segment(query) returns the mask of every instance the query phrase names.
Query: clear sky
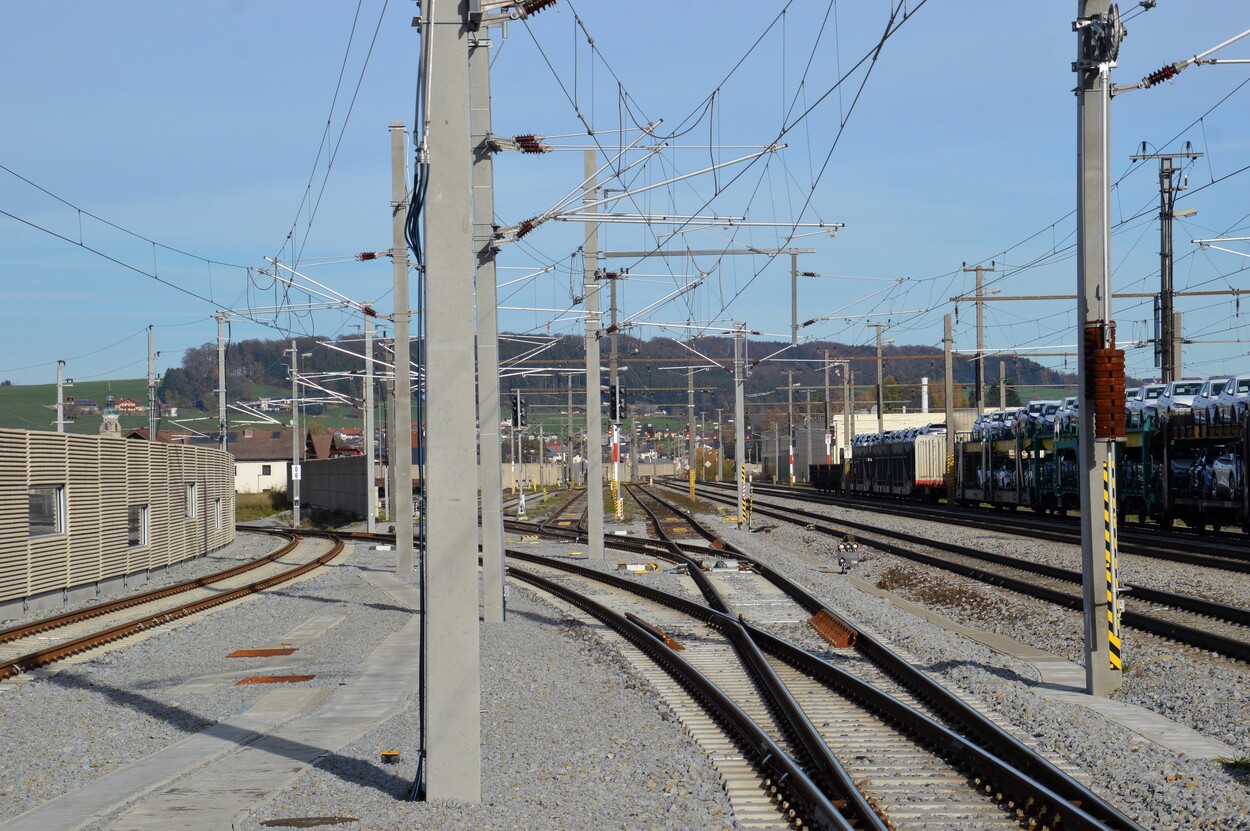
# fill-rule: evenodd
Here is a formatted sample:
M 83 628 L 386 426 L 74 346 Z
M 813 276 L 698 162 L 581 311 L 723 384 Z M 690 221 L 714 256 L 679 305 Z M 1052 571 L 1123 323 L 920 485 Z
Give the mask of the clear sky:
M 717 215 L 785 226 L 687 229 L 671 242 L 697 249 L 811 247 L 800 261 L 799 303 L 800 338 L 871 344 L 870 322 L 883 322 L 895 343 L 940 346 L 942 319 L 974 285 L 961 264 L 996 263 L 986 283 L 1004 296 L 1074 293 L 1076 135 L 1074 1 L 908 0 L 909 17 L 873 57 L 893 5 L 886 1 L 560 2 L 493 37 L 493 114 L 496 133 L 549 135 L 550 156 L 500 154 L 496 162 L 497 221 L 504 226 L 550 211 L 582 182 L 582 147 L 599 146 L 605 164 L 649 122 L 661 123 L 616 164 L 633 166 L 604 186 L 622 199 L 602 210 L 625 214 Z M 412 0 L 236 0 L 206 4 L 63 1 L 6 7 L 0 66 L 6 80 L 4 129 L 0 133 L 0 270 L 6 301 L 0 312 L 0 379 L 49 384 L 59 358 L 75 378 L 140 377 L 146 372 L 146 328 L 153 324 L 161 369 L 179 363 L 183 349 L 215 339 L 214 311 L 233 308 L 232 338 L 350 332 L 359 319 L 340 310 L 293 313 L 275 308 L 308 299 L 275 286 L 266 257 L 275 257 L 348 297 L 390 312 L 390 261 L 355 262 L 353 254 L 390 248 L 389 122 L 413 126 L 418 47 Z M 1144 140 L 1149 152 L 1198 151 L 1177 207 L 1198 209 L 1175 225 L 1175 287 L 1182 292 L 1245 288 L 1250 258 L 1190 244 L 1191 239 L 1250 235 L 1250 64 L 1190 67 L 1171 82 L 1115 98 L 1111 142 L 1116 292 L 1151 292 L 1159 287 L 1158 162 L 1130 162 Z M 738 320 L 782 340 L 790 330 L 789 257 L 707 256 L 684 260 L 611 260 L 604 265 L 631 272 L 621 287 L 622 315 L 631 315 L 700 273 L 703 286 L 641 317 L 642 323 L 699 325 L 713 332 Z M 550 220 L 500 253 L 502 326 L 517 331 L 559 334 L 580 331 L 581 224 Z M 1244 0 L 1161 0 L 1152 11 L 1121 3 L 1129 30 L 1113 80 L 1124 85 L 1250 28 Z M 1075 302 L 987 302 L 987 347 L 1027 350 L 1049 365 L 1075 370 L 1074 346 Z M 1181 296 L 1187 375 L 1250 370 L 1249 333 L 1234 296 Z M 614 224 L 600 232 L 604 250 L 655 249 L 675 226 Z M 1150 299 L 1115 304 L 1121 346 L 1153 337 Z M 644 191 L 640 190 L 774 145 L 786 145 L 756 159 Z M 959 303 L 956 346 L 975 345 L 973 306 Z M 1152 346 L 1129 348 L 1129 373 L 1153 376 Z M 685 336 L 688 330 L 648 325 L 633 330 L 639 337 Z M 846 223 L 836 236 L 807 227 L 790 231 L 792 223 Z M 1217 56 L 1250 59 L 1250 37 Z

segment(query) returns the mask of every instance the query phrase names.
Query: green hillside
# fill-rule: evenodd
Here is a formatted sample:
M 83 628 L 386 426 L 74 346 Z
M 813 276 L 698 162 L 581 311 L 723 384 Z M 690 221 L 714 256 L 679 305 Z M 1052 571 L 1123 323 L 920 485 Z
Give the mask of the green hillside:
M 15 385 L 0 386 L 0 427 L 33 430 L 54 430 L 56 421 L 56 384 L 19 386 Z M 111 389 L 115 398 L 127 397 L 146 404 L 147 396 L 147 379 L 83 381 L 64 388 L 65 399 L 89 399 L 103 405 Z M 67 424 L 66 432 L 84 434 L 98 434 L 102 419 L 101 415 L 82 415 L 72 424 Z M 147 426 L 147 415 L 121 416 L 122 430 Z

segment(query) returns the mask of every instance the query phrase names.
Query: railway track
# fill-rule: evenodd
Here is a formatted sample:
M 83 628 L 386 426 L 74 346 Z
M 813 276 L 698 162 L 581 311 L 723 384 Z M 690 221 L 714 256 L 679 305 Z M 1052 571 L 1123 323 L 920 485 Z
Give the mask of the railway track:
M 748 811 L 756 827 L 781 827 L 798 819 L 810 827 L 906 828 L 1016 828 L 1032 819 L 1035 827 L 1138 828 L 1134 823 L 874 640 L 856 630 L 788 580 L 729 546 L 719 549 L 671 540 L 656 542 L 610 540 L 681 563 L 708 605 L 569 562 L 509 551 L 512 560 L 524 560 L 530 569 L 558 570 L 565 576 L 542 583 L 604 625 L 628 612 L 643 623 L 642 651 L 662 663 L 670 653 L 688 656 L 703 678 L 720 680 L 705 689 L 663 662 L 664 672 L 681 681 L 685 694 L 703 703 L 717 723 L 726 723 L 723 700 L 743 697 L 742 710 L 758 717 L 759 728 L 782 730 L 773 751 L 740 734 L 732 740 L 736 752 L 727 751 L 722 738 L 707 738 L 719 765 L 722 760 L 734 803 L 758 809 L 762 792 L 773 803 L 773 819 Z M 811 619 L 837 642 L 856 645 L 850 662 L 791 644 L 769 630 L 789 631 Z M 789 777 L 776 792 L 778 752 L 789 752 L 804 778 Z M 877 685 L 840 668 L 837 663 L 871 663 Z M 593 606 L 623 591 L 633 594 L 616 613 Z M 633 488 L 638 503 L 659 513 L 662 498 Z M 708 561 L 723 556 L 745 565 L 704 571 Z M 809 789 L 816 786 L 841 817 L 832 817 Z M 509 573 L 531 583 L 535 578 L 514 564 Z M 702 739 L 711 728 L 698 721 L 691 731 Z M 691 706 L 676 698 L 669 703 L 680 715 Z M 725 642 L 732 642 L 735 661 L 729 661 Z M 703 644 L 717 643 L 717 651 L 704 653 Z M 673 683 L 660 681 L 656 688 L 670 691 Z M 640 606 L 636 596 L 645 597 L 653 606 Z M 732 633 L 741 626 L 740 641 Z
M 870 524 L 843 518 L 835 520 L 826 515 L 755 499 L 753 513 L 793 524 L 842 540 L 852 528 L 857 540 L 885 552 L 1072 609 L 1083 609 L 1080 572 L 894 531 L 885 531 Z M 1250 663 L 1250 610 L 1177 593 L 1127 584 L 1123 585 L 1125 608 L 1120 618 L 1123 625 Z M 712 489 L 705 489 L 704 497 L 727 504 L 735 502 L 732 493 Z
M 568 499 L 557 507 L 546 520 L 539 523 L 540 527 L 547 531 L 554 528 L 585 529 L 588 510 L 588 500 L 584 489 L 580 489 L 571 492 Z
M 9 628 L 0 632 L 0 681 L 31 670 L 272 587 L 296 578 L 334 559 L 343 550 L 343 540 L 334 538 L 329 545 L 301 546 L 301 537 L 291 532 L 241 528 L 243 530 L 283 537 L 288 540 L 286 545 L 266 556 L 214 574 L 155 590 Z
M 929 520 L 1065 543 L 1080 544 L 1080 527 L 1078 520 L 1037 516 L 1001 510 L 959 509 L 894 499 L 869 499 L 823 493 L 809 489 L 769 485 L 752 485 L 755 494 L 776 496 L 813 503 Z M 1245 534 L 1197 534 L 1121 522 L 1118 529 L 1119 548 L 1122 553 L 1250 574 L 1250 552 Z

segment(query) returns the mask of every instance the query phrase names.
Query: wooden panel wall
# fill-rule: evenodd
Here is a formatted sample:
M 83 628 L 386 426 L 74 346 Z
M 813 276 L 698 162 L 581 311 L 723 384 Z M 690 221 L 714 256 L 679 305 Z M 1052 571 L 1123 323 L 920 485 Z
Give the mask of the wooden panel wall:
M 234 538 L 234 458 L 215 450 L 105 437 L 78 436 L 36 431 L 0 430 L 0 602 L 83 586 L 195 557 L 229 544 Z M 29 531 L 29 487 L 41 485 L 65 487 L 65 533 L 31 538 Z M 134 505 L 148 505 L 148 545 L 131 547 L 128 543 L 129 508 Z M 196 516 L 186 517 L 186 485 L 195 483 Z M 220 501 L 220 525 L 216 507 Z

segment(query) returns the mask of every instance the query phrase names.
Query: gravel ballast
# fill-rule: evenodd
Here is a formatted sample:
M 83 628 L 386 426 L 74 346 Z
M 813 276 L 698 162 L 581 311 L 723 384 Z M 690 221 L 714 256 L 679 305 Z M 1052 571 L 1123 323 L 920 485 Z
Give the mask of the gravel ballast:
M 1039 679 L 1032 667 L 919 619 L 857 589 L 830 568 L 838 556 L 829 537 L 782 524 L 769 535 L 726 529 L 724 537 L 818 594 L 832 608 L 886 638 L 890 644 L 913 654 L 938 680 L 970 692 L 1049 755 L 1084 769 L 1093 788 L 1149 829 L 1250 829 L 1250 779 L 1218 763 L 1182 757 L 1081 706 L 1048 699 L 1035 689 Z M 1127 668 L 1123 688 L 1112 697 L 1159 713 L 1231 746 L 1238 757 L 1250 754 L 1250 723 L 1245 694 L 1250 675 L 1245 665 L 1131 631 L 1125 635 L 1124 655 Z M 1002 634 L 1081 664 L 1084 627 L 1080 615 L 861 546 L 850 573 L 966 625 Z M 824 512 L 942 541 L 967 543 L 968 530 L 942 524 L 840 509 Z M 1041 561 L 1070 560 L 1072 546 L 1013 538 L 996 543 L 1020 557 L 1022 551 L 1049 552 Z M 1194 569 L 1134 557 L 1132 579 L 1168 583 L 1168 572 Z M 1238 582 L 1237 576 L 1225 575 L 1226 583 Z
M 403 712 L 310 766 L 288 788 L 235 820 L 235 828 L 260 831 L 263 822 L 304 817 L 352 817 L 346 828 L 512 829 L 601 827 L 627 829 L 738 829 L 732 810 L 707 757 L 619 653 L 528 588 L 509 580 L 508 622 L 481 625 L 482 801 L 474 805 L 413 803 L 404 799 L 416 772 L 419 722 L 415 694 Z M 238 670 L 239 664 L 223 657 L 234 648 L 262 645 L 316 615 L 344 615 L 344 619 L 298 653 L 316 685 L 333 687 L 349 679 L 371 648 L 407 623 L 412 615 L 360 578 L 364 570 L 392 571 L 395 552 L 374 552 L 357 543 L 351 554 L 315 576 L 219 613 L 157 631 L 147 639 L 26 683 L 0 685 L 0 715 L 11 728 L 0 735 L 0 821 L 251 706 L 264 688 L 221 686 L 190 692 L 181 685 L 190 678 Z M 1149 829 L 1250 829 L 1250 790 L 1244 777 L 1214 762 L 1182 757 L 1080 706 L 1044 697 L 1033 667 L 903 612 L 877 595 L 863 593 L 832 568 L 836 555 L 828 538 L 785 525 L 766 535 L 739 531 L 710 512 L 706 520 L 726 538 L 816 593 L 834 609 L 912 657 L 939 679 L 985 703 L 998 719 L 1064 766 L 1080 768 L 1082 780 Z M 1248 742 L 1244 666 L 1133 635 L 1126 638 L 1126 686 L 1114 697 L 1155 710 L 1246 753 Z M 861 547 L 852 573 L 970 626 L 998 632 L 1080 662 L 1080 616 L 980 586 Z M 867 514 L 879 523 L 940 539 L 960 539 L 961 529 Z M 663 569 L 640 579 L 668 591 L 682 584 Z M 540 543 L 524 550 L 553 555 L 586 547 Z M 581 562 L 609 570 L 632 556 L 609 552 L 604 563 Z M 379 765 L 384 748 L 402 752 L 398 765 Z M 1058 546 L 1028 541 L 1029 550 Z
M 508 623 L 481 626 L 483 802 L 475 806 L 407 802 L 416 764 L 420 722 L 414 694 L 404 712 L 308 768 L 291 787 L 234 826 L 261 829 L 265 820 L 319 816 L 352 816 L 351 828 L 576 828 L 593 818 L 605 828 L 737 829 L 726 795 L 704 754 L 639 675 L 584 628 L 522 588 L 510 587 Z M 317 676 L 305 684 L 333 688 L 350 679 L 362 659 L 387 636 L 411 620 L 411 613 L 360 578 L 365 571 L 393 572 L 395 554 L 354 544 L 352 553 L 310 577 L 209 615 L 192 618 L 76 664 L 0 686 L 0 716 L 8 727 L 0 736 L 0 822 L 167 746 L 251 706 L 269 687 L 224 682 L 209 689 L 184 687 L 185 682 L 222 673 L 247 674 L 250 659 L 225 659 L 227 652 L 273 642 L 304 621 L 319 615 L 341 615 L 345 618 L 295 654 L 303 664 L 290 672 Z M 401 750 L 400 764 L 380 766 L 381 749 Z M 93 831 L 110 827 L 110 816 L 88 826 Z M 647 578 L 658 584 L 674 582 L 661 573 Z

